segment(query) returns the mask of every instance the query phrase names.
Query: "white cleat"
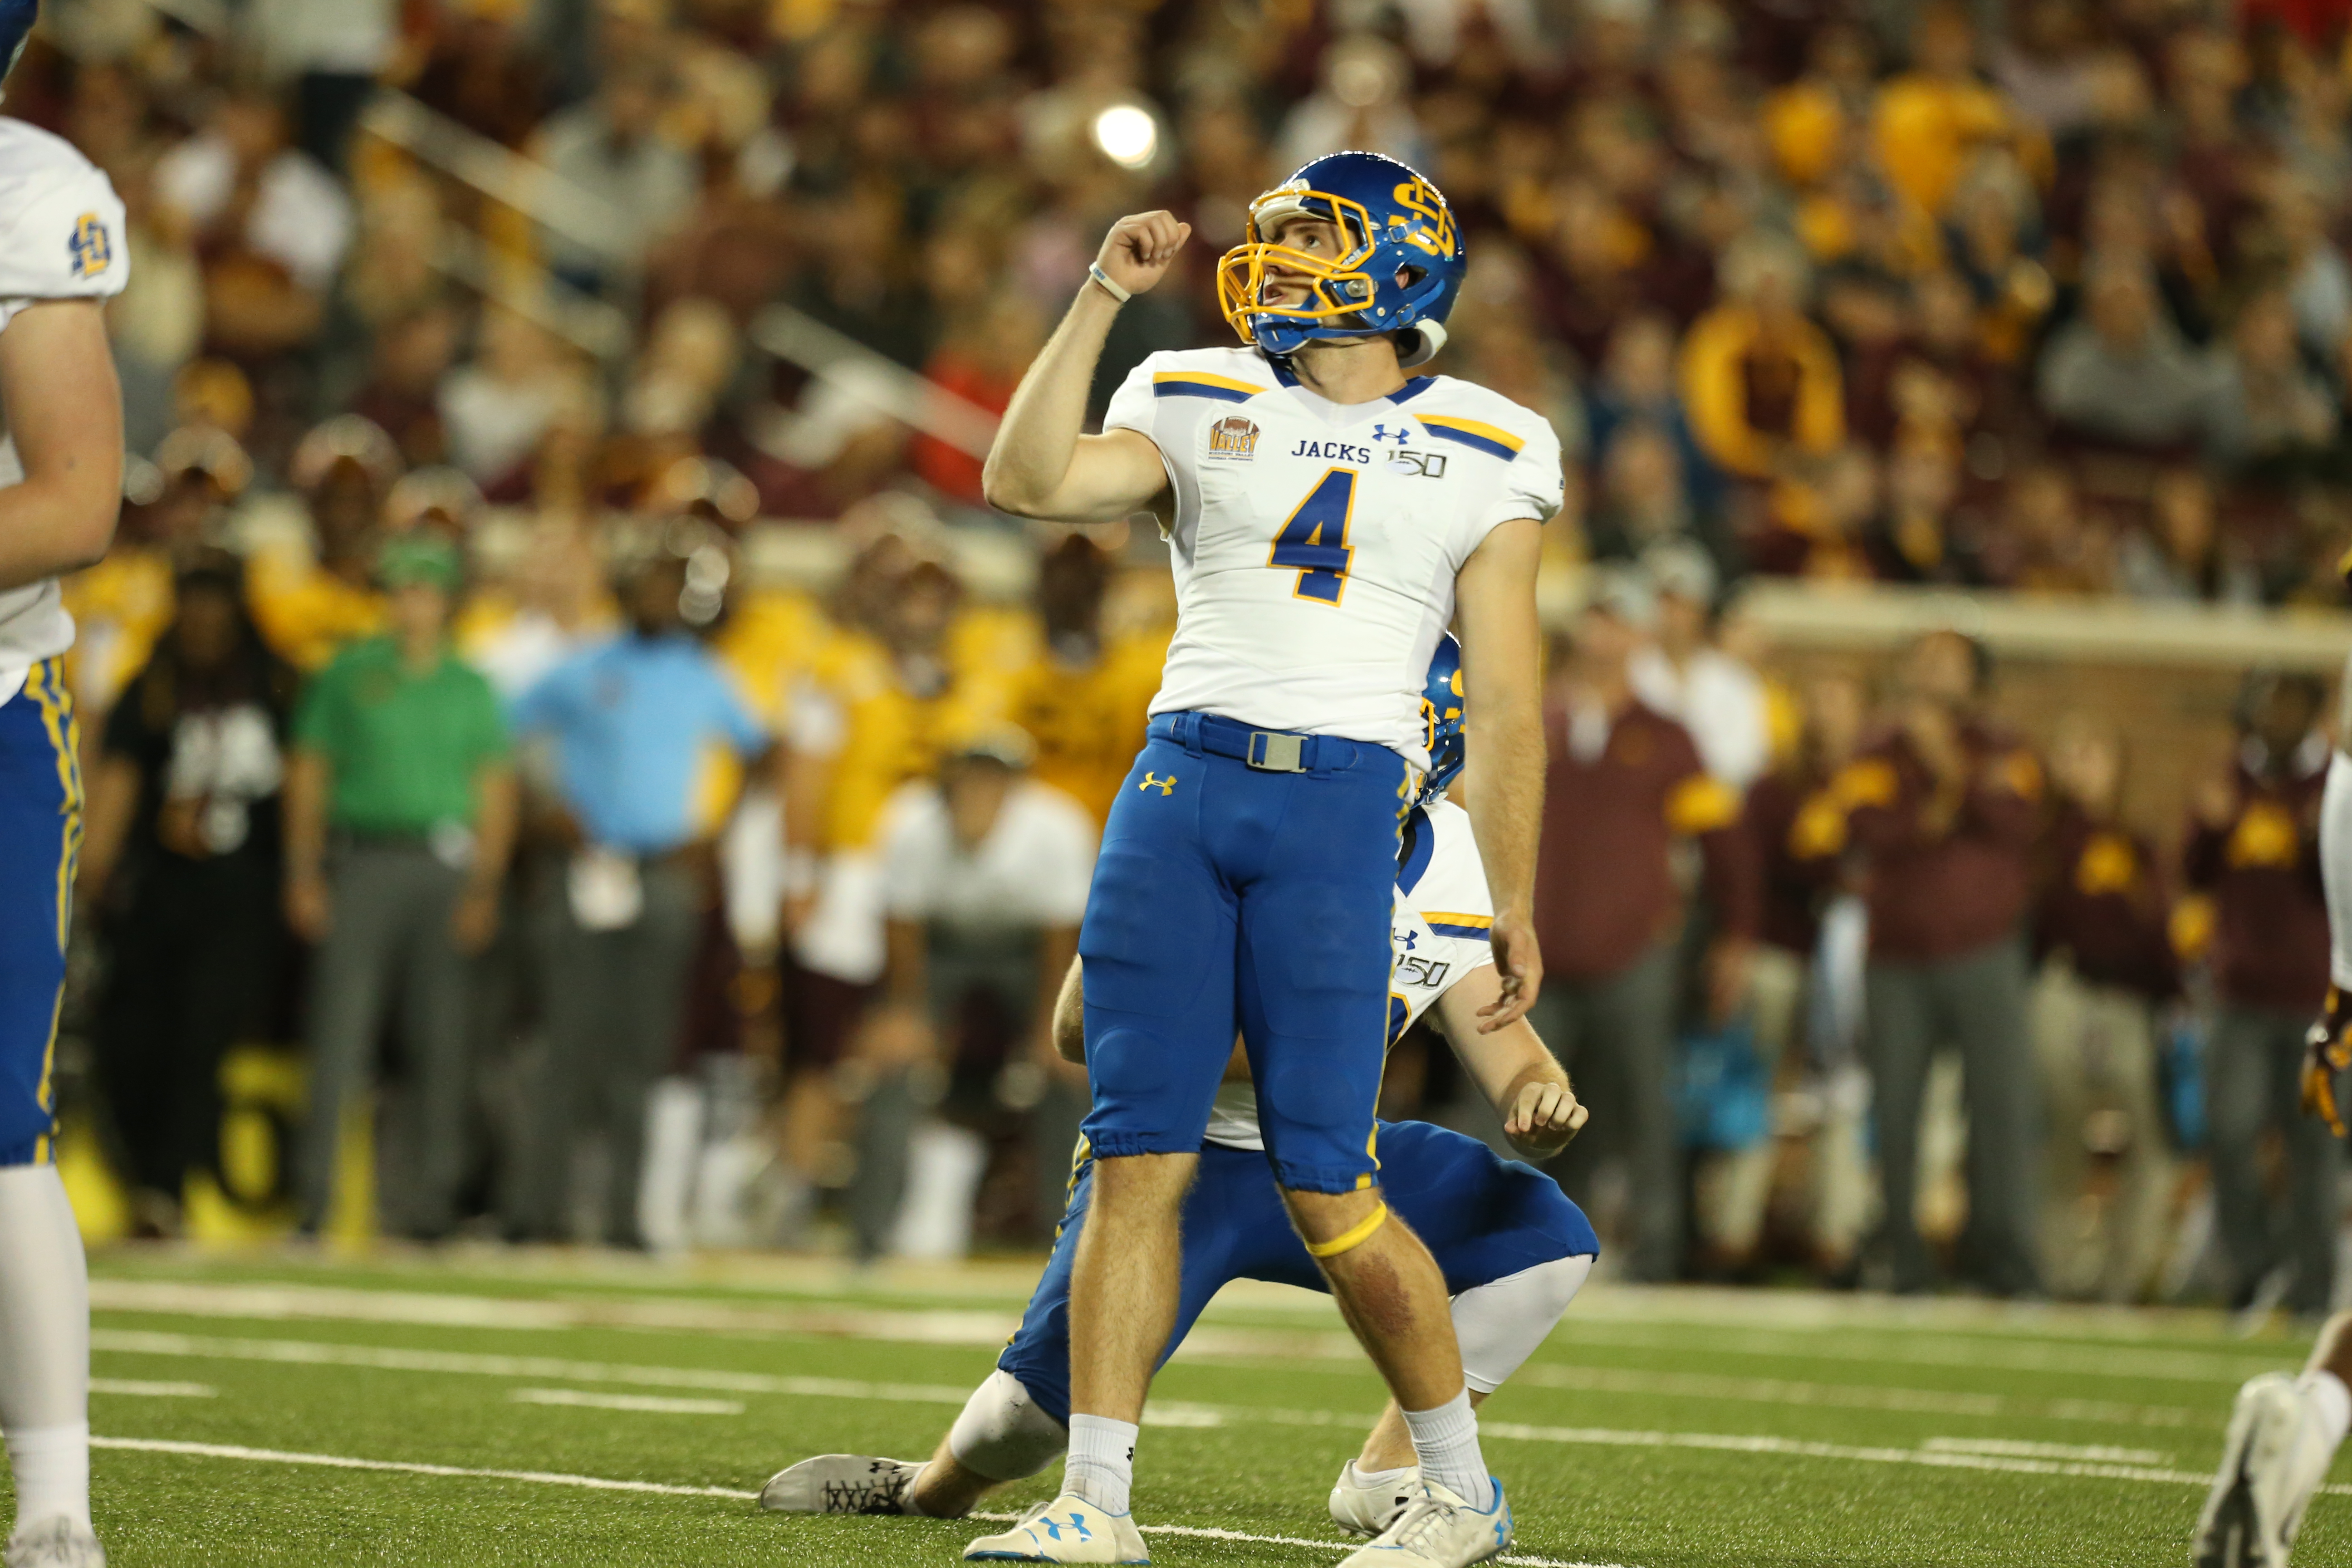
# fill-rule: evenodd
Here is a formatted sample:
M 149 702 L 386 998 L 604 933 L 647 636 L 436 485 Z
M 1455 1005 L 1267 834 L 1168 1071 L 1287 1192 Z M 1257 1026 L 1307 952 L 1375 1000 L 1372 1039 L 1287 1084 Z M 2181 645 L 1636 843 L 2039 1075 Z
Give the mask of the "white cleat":
M 1378 1537 L 1423 1492 L 1419 1467 L 1405 1468 L 1391 1480 L 1375 1485 L 1362 1481 L 1352 1459 L 1346 1463 L 1329 1496 L 1329 1512 L 1336 1525 L 1351 1535 Z
M 5 1556 L 5 1568 L 106 1568 L 106 1554 L 92 1531 L 61 1514 L 16 1531 L 8 1542 Z
M 1151 1559 L 1130 1514 L 1112 1515 L 1066 1492 L 1047 1503 L 1034 1509 L 1008 1531 L 971 1542 L 963 1553 L 963 1560 L 1103 1564 L 1146 1564 Z
M 763 1487 L 760 1500 L 763 1510 L 814 1514 L 891 1515 L 913 1513 L 908 1499 L 916 1478 L 925 1467 L 920 1463 L 863 1456 L 830 1455 L 806 1459 L 775 1474 Z
M 2227 1432 L 2223 1456 L 2191 1544 L 2195 1568 L 2285 1568 L 2305 1510 L 2327 1472 L 2333 1455 L 2323 1435 L 2305 1417 L 2306 1397 L 2292 1375 L 2273 1373 L 2252 1378 L 2241 1388 Z
M 1425 1481 L 1423 1490 L 1372 1542 L 1347 1557 L 1338 1568 L 1464 1568 L 1495 1558 L 1513 1542 L 1512 1517 L 1498 1480 L 1492 1510 L 1477 1511 L 1440 1484 Z

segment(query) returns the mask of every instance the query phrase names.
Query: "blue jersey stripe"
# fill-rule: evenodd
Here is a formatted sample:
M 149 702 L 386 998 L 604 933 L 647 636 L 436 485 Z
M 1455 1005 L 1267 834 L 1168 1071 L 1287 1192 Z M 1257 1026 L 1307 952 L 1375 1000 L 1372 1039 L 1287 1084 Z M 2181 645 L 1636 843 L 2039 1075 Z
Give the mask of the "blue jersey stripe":
M 1489 928 L 1431 921 L 1430 928 L 1434 933 L 1443 936 L 1480 941 L 1490 941 Z
M 1196 396 L 1223 401 L 1244 402 L 1255 396 L 1255 393 L 1208 383 L 1175 380 L 1155 381 L 1153 391 L 1155 397 Z
M 1464 445 L 1507 461 L 1513 459 L 1517 454 L 1506 445 L 1474 433 L 1425 421 L 1424 427 L 1430 436 Z

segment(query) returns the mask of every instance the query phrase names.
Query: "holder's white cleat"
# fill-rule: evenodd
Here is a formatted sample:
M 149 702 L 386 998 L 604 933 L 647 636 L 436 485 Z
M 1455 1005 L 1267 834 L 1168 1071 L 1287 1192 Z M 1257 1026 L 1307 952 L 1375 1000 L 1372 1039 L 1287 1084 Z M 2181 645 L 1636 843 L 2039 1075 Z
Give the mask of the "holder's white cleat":
M 827 1455 L 801 1461 L 770 1478 L 760 1495 L 761 1507 L 766 1510 L 814 1514 L 890 1515 L 911 1513 L 908 1500 L 915 1479 L 925 1467 L 921 1463 L 864 1456 Z
M 20 1529 L 9 1539 L 3 1562 L 5 1568 L 105 1568 L 107 1558 L 93 1532 L 61 1514 Z
M 1509 1507 L 1497 1479 L 1494 1506 L 1482 1513 L 1438 1483 L 1424 1481 L 1423 1489 L 1373 1542 L 1347 1557 L 1338 1568 L 1464 1568 L 1495 1558 L 1513 1542 L 1513 1525 Z
M 1102 1564 L 1146 1564 L 1151 1559 L 1130 1514 L 1110 1514 L 1068 1493 L 1033 1510 L 1006 1532 L 973 1541 L 964 1551 L 963 1560 Z
M 2223 1456 L 2191 1544 L 2195 1568 L 2287 1568 L 2290 1551 L 2310 1501 L 2326 1476 L 2333 1455 L 2323 1435 L 2306 1418 L 2307 1396 L 2292 1375 L 2275 1373 L 2254 1377 L 2241 1388 L 2227 1432 Z
M 1346 1462 L 1329 1497 L 1329 1515 L 1339 1528 L 1350 1534 L 1377 1538 L 1413 1502 L 1424 1494 L 1419 1467 L 1406 1468 L 1391 1481 L 1374 1485 L 1362 1481 L 1352 1459 Z

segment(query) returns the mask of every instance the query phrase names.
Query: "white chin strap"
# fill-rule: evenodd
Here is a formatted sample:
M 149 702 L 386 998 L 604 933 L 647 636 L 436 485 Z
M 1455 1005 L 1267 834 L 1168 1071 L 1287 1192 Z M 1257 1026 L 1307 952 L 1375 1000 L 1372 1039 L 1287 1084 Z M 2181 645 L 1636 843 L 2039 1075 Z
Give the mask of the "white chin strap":
M 1430 362 L 1442 351 L 1447 341 L 1446 330 L 1442 323 L 1432 321 L 1420 322 L 1403 331 L 1399 337 L 1399 364 L 1405 369 L 1415 369 Z

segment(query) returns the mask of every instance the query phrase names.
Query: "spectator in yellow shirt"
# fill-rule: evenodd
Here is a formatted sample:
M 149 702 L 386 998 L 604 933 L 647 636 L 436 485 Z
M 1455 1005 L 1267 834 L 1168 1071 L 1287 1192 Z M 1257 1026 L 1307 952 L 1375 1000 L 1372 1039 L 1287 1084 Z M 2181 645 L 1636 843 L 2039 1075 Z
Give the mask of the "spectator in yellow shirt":
M 1785 238 L 1755 230 L 1728 246 L 1720 269 L 1724 300 L 1694 322 L 1685 339 L 1681 366 L 1685 402 L 1696 437 L 1709 458 L 1730 473 L 1760 482 L 1783 473 L 1790 457 L 1820 458 L 1836 449 L 1845 439 L 1842 377 L 1835 350 L 1826 332 L 1805 314 L 1811 271 L 1801 247 Z
M 1047 552 L 1041 562 L 1038 592 L 1045 646 L 1015 679 L 1011 716 L 1037 743 L 1033 776 L 1065 792 L 1087 807 L 1099 826 L 1145 739 L 1149 705 L 1159 687 L 1169 638 L 1165 630 L 1106 637 L 1102 606 L 1114 571 L 1110 556 L 1090 538 L 1075 532 Z
M 1886 81 L 1879 90 L 1874 117 L 1878 157 L 1887 179 L 1904 197 L 1926 214 L 1939 217 L 1977 149 L 2011 136 L 2014 127 L 2005 100 L 1978 76 L 1975 65 L 1976 35 L 1967 11 L 1956 4 L 1937 4 L 1925 8 L 1913 30 L 1913 68 Z
M 291 462 L 289 476 L 305 499 L 314 534 L 314 553 L 290 545 L 265 546 L 248 563 L 248 596 L 254 618 L 275 651 L 306 672 L 320 668 L 345 645 L 380 631 L 385 624 L 385 600 L 372 580 L 381 532 L 381 508 L 401 468 L 397 449 L 382 428 L 357 416 L 344 415 L 326 421 L 303 438 Z

